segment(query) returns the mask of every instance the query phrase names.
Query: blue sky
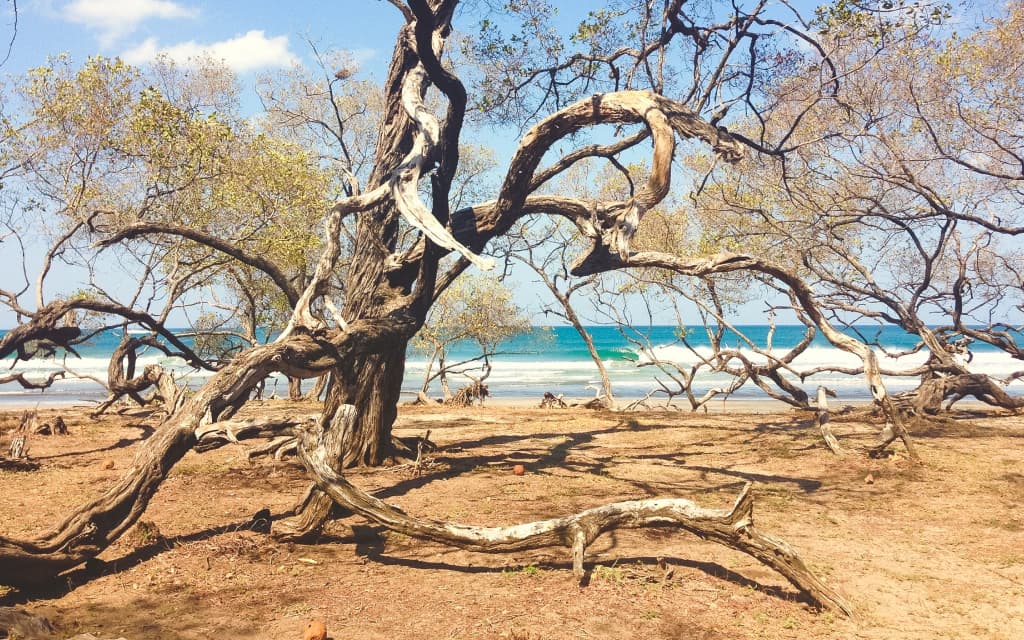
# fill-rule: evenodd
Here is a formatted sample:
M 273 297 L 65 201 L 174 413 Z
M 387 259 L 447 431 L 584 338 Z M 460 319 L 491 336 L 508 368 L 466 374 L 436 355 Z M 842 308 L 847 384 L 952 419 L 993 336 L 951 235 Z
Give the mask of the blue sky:
M 340 47 L 351 51 L 369 72 L 383 71 L 401 17 L 393 6 L 378 0 L 343 2 L 321 2 L 298 0 L 283 2 L 261 2 L 234 0 L 199 2 L 171 0 L 19 0 L 18 5 L 18 35 L 11 57 L 3 70 L 14 74 L 45 63 L 47 56 L 68 51 L 77 62 L 90 55 L 119 56 L 131 63 L 142 65 L 162 53 L 182 62 L 205 53 L 222 60 L 244 78 L 256 72 L 309 59 L 309 39 L 322 48 Z M 5 37 L 10 31 L 12 3 L 5 1 Z

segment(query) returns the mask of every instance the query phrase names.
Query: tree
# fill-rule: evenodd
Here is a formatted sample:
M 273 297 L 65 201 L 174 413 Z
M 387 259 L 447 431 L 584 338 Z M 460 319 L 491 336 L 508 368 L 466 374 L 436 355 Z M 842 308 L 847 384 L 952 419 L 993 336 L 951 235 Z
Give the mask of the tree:
M 435 302 L 424 325 L 412 340 L 412 348 L 427 356 L 420 399 L 425 402 L 431 383 L 439 379 L 446 402 L 452 397 L 448 380 L 450 375 L 465 375 L 475 387 L 481 385 L 491 373 L 491 359 L 498 354 L 501 343 L 523 333 L 529 332 L 531 328 L 528 316 L 512 302 L 512 293 L 496 279 L 488 276 L 464 276 L 452 284 Z M 473 342 L 480 352 L 455 362 L 448 360 L 449 350 L 460 342 Z M 479 371 L 479 375 L 472 375 L 470 371 Z
M 645 215 L 669 194 L 677 143 L 703 149 L 723 163 L 739 163 L 753 150 L 775 158 L 791 155 L 790 132 L 804 113 L 774 113 L 777 102 L 767 90 L 772 78 L 792 66 L 792 37 L 817 55 L 826 51 L 761 3 L 727 10 L 716 6 L 706 21 L 682 1 L 622 3 L 621 9 L 592 12 L 567 41 L 548 22 L 553 9 L 542 3 L 511 3 L 504 24 L 521 17 L 521 28 L 506 37 L 497 23 L 485 23 L 470 53 L 483 63 L 465 76 L 474 82 L 469 86 L 456 74 L 466 63 L 446 51 L 457 3 L 452 0 L 412 0 L 406 5 L 393 1 L 403 18 L 383 88 L 382 113 L 371 169 L 328 207 L 320 242 L 302 280 L 290 279 L 276 261 L 214 236 L 158 220 L 149 226 L 86 225 L 95 210 L 84 203 L 78 210 L 83 232 L 102 234 L 102 243 L 144 247 L 148 237 L 182 238 L 190 249 L 262 271 L 281 291 L 292 309 L 287 325 L 273 342 L 247 348 L 223 366 L 163 422 L 141 449 L 131 472 L 102 497 L 74 512 L 52 532 L 30 542 L 0 538 L 0 575 L 11 581 L 44 578 L 97 554 L 136 520 L 173 464 L 194 447 L 250 435 L 299 431 L 300 453 L 315 481 L 296 517 L 276 524 L 279 536 L 298 536 L 317 530 L 335 503 L 401 531 L 478 550 L 496 551 L 562 542 L 572 548 L 575 572 L 582 574 L 585 548 L 600 532 L 617 527 L 671 523 L 742 550 L 775 568 L 819 602 L 848 612 L 843 600 L 814 577 L 789 548 L 753 529 L 747 492 L 728 513 L 709 513 L 681 500 L 616 504 L 553 521 L 495 530 L 439 524 L 408 516 L 353 488 L 339 473 L 346 465 L 379 463 L 388 452 L 408 345 L 440 296 L 473 264 L 487 271 L 493 263 L 480 252 L 527 215 L 544 214 L 568 218 L 591 246 L 569 269 L 577 277 L 621 269 L 658 267 L 698 276 L 752 270 L 784 282 L 814 324 L 830 339 L 862 357 L 877 401 L 894 417 L 872 350 L 834 329 L 816 303 L 814 291 L 794 272 L 754 256 L 723 253 L 688 261 L 662 252 L 633 252 L 630 244 Z M 460 145 L 470 106 L 482 109 L 482 117 L 532 123 L 517 147 L 494 199 L 453 211 L 452 195 L 460 160 Z M 297 378 L 331 376 L 322 412 L 308 426 L 289 421 L 257 426 L 233 424 L 230 419 L 257 385 L 273 371 Z M 546 194 L 541 187 L 583 158 L 639 153 L 650 144 L 649 174 L 628 198 L 592 199 Z M 41 303 L 24 326 L 4 337 L 0 351 L 24 348 L 25 336 L 86 303 Z M 605 125 L 614 125 L 622 135 L 574 148 L 542 168 L 550 153 Z M 834 97 L 839 80 L 826 57 L 816 90 L 821 101 Z M 767 126 L 731 131 L 722 125 L 741 111 Z M 309 230 L 306 219 L 287 225 L 281 232 Z M 431 92 L 445 112 L 442 119 L 428 106 Z
M 1017 373 L 1001 381 L 972 370 L 973 342 L 989 343 L 1020 359 L 1012 323 L 1003 319 L 1019 304 L 1020 274 L 1012 265 L 1018 252 L 1012 240 L 1019 232 L 1022 143 L 1020 130 L 1006 124 L 1019 116 L 1020 74 L 994 71 L 1017 64 L 1023 13 L 1015 6 L 968 37 L 937 38 L 917 23 L 880 25 L 859 19 L 862 14 L 832 15 L 824 24 L 834 43 L 831 60 L 850 83 L 840 102 L 820 102 L 814 92 L 798 88 L 815 72 L 801 71 L 780 88 L 780 110 L 803 114 L 802 128 L 792 137 L 799 147 L 783 164 L 759 163 L 740 173 L 720 171 L 701 193 L 695 209 L 710 213 L 722 235 L 749 245 L 754 233 L 765 238 L 759 254 L 789 265 L 814 287 L 818 304 L 835 323 L 882 352 L 885 347 L 855 323 L 866 321 L 898 328 L 919 339 L 912 351 L 927 354 L 923 362 L 910 367 L 887 366 L 884 374 L 919 378 L 919 388 L 897 399 L 904 409 L 915 414 L 934 413 L 968 395 L 1005 408 L 1024 407 L 1024 400 L 1012 396 L 1004 386 L 1018 377 Z M 880 53 L 874 43 L 883 35 L 889 44 Z
M 65 56 L 31 72 L 17 87 L 22 120 L 10 123 L 7 150 L 18 170 L 5 190 L 21 203 L 12 213 L 10 228 L 19 236 L 36 233 L 52 239 L 33 284 L 26 280 L 21 290 L 4 292 L 10 308 L 33 320 L 34 335 L 69 349 L 104 329 L 121 324 L 126 338 L 111 364 L 108 382 L 112 401 L 125 394 L 133 396 L 160 377 L 158 372 L 137 378 L 133 375 L 135 352 L 142 343 L 128 336 L 129 323 L 154 332 L 162 342 L 149 345 L 182 357 L 193 367 L 215 371 L 232 350 L 258 342 L 257 329 L 283 328 L 291 302 L 297 299 L 311 254 L 321 242 L 305 218 L 322 208 L 333 188 L 326 175 L 299 146 L 252 130 L 236 113 L 238 97 L 233 78 L 225 68 L 206 61 L 187 71 L 161 60 L 145 75 L 117 60 L 92 58 L 76 71 Z M 61 261 L 84 273 L 89 284 L 69 299 L 49 300 L 44 287 L 53 266 Z M 171 334 L 166 323 L 173 311 L 184 312 L 194 325 L 191 334 Z M 100 321 L 86 333 L 72 321 L 76 309 Z M 34 309 L 20 302 L 34 285 Z M 224 330 L 239 325 L 242 332 Z M 104 276 L 117 273 L 121 281 Z

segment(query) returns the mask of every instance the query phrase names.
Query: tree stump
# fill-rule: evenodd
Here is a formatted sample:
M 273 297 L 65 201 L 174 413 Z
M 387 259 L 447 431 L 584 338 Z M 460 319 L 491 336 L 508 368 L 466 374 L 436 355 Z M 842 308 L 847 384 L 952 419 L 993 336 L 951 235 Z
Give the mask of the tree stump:
M 29 443 L 29 436 L 37 431 L 37 411 L 26 411 L 22 417 L 20 425 L 12 439 L 9 447 L 8 454 L 9 459 L 13 461 L 19 461 L 28 459 Z

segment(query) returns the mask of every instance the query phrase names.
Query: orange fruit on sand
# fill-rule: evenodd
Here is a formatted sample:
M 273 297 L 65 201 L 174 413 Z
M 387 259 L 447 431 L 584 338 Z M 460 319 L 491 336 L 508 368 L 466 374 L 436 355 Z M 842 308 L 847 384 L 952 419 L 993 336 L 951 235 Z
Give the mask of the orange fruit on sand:
M 313 620 L 308 623 L 303 633 L 303 640 L 326 640 L 327 636 L 325 621 L 317 619 L 318 620 Z
M 524 465 L 518 464 L 513 467 L 513 473 L 518 476 L 524 475 L 526 471 Z

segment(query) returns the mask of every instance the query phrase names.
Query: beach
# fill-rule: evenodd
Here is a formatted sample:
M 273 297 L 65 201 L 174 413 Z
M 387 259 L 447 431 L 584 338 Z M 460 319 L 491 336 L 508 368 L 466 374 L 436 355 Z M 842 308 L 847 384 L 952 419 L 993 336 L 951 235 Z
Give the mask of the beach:
M 255 441 L 187 455 L 174 467 L 141 518 L 154 528 L 130 532 L 101 555 L 102 563 L 72 570 L 44 595 L 0 590 L 0 606 L 18 605 L 52 620 L 65 636 L 88 632 L 103 638 L 298 638 L 309 620 L 325 620 L 330 637 L 391 638 L 795 638 L 915 639 L 930 637 L 1018 638 L 1024 635 L 1024 520 L 1021 516 L 1024 452 L 1019 446 L 1021 418 L 996 412 L 972 412 L 914 427 L 924 464 L 912 465 L 897 447 L 891 456 L 872 460 L 857 451 L 873 442 L 878 425 L 866 412 L 833 417 L 832 428 L 850 454 L 838 459 L 823 446 L 811 414 L 756 405 L 752 408 L 729 401 L 721 411 L 626 413 L 572 409 L 542 410 L 512 402 L 470 408 L 401 406 L 395 432 L 399 436 L 429 435 L 439 448 L 419 464 L 349 471 L 350 481 L 414 515 L 477 525 L 504 525 L 564 515 L 614 501 L 654 497 L 690 498 L 702 507 L 729 508 L 746 482 L 752 483 L 756 527 L 791 544 L 810 567 L 854 606 L 855 620 L 813 610 L 783 577 L 743 554 L 678 531 L 652 529 L 604 534 L 588 551 L 589 582 L 577 586 L 565 548 L 492 555 L 466 552 L 389 533 L 354 517 L 333 521 L 314 544 L 284 544 L 246 527 L 255 512 L 267 507 L 275 520 L 285 516 L 308 485 L 306 472 L 294 458 L 246 460 L 245 452 Z M 92 419 L 80 410 L 43 409 L 42 419 L 63 415 L 71 435 L 31 438 L 34 471 L 0 470 L 0 536 L 36 535 L 119 481 L 156 423 L 156 417 L 137 410 Z M 242 418 L 307 413 L 317 405 L 267 400 L 246 405 Z M 19 411 L 1 415 L 0 446 L 5 450 Z

